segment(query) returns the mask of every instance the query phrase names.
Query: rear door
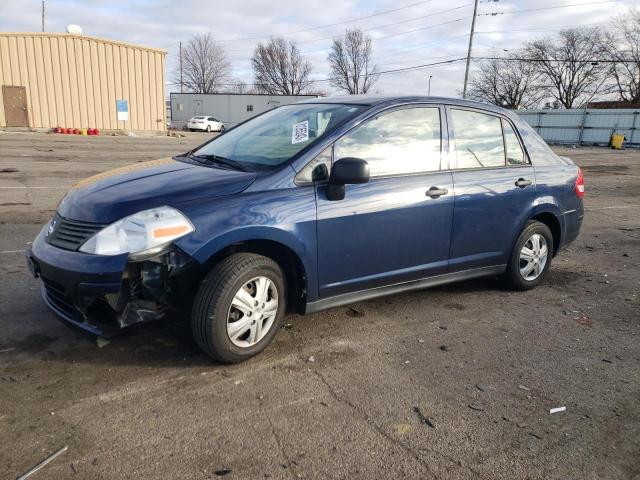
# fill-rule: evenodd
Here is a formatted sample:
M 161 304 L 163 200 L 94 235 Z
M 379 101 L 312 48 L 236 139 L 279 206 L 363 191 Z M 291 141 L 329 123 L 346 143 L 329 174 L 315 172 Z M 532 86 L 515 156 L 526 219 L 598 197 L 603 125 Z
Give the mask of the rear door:
M 489 266 L 506 264 L 514 242 L 527 219 L 535 198 L 535 174 L 515 129 L 508 118 L 483 111 L 458 107 L 447 107 L 451 141 L 453 177 L 455 197 L 449 268 L 451 272 Z
M 371 178 L 367 184 L 347 185 L 345 199 L 338 201 L 327 200 L 325 185 L 317 185 L 318 270 L 320 297 L 324 297 L 417 279 L 446 272 L 453 207 L 453 187 L 451 173 L 441 168 L 443 142 L 440 131 L 445 130 L 443 109 L 433 106 L 408 106 L 386 111 L 366 120 L 337 141 L 334 146 L 333 158 L 357 157 L 369 162 Z M 429 189 L 440 190 L 439 195 L 429 195 Z

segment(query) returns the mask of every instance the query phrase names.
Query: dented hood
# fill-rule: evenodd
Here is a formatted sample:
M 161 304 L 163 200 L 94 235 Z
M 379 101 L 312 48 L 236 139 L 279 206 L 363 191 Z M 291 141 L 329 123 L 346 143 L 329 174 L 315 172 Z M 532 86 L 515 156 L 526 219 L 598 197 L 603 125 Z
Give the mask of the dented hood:
M 59 206 L 58 213 L 63 217 L 74 220 L 106 224 L 143 210 L 165 205 L 174 205 L 182 202 L 205 198 L 210 198 L 238 193 L 247 188 L 256 178 L 255 173 L 196 165 L 165 158 L 163 159 L 135 164 L 96 175 L 78 182 L 68 193 Z

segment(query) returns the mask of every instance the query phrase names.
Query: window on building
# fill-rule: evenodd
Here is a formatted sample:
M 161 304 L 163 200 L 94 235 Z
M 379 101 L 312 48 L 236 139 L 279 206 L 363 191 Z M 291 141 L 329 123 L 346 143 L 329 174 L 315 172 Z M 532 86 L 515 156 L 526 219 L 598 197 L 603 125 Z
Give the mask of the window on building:
M 367 121 L 337 141 L 335 145 L 334 158 L 354 157 L 366 160 L 369 164 L 371 177 L 434 171 L 440 170 L 441 132 L 439 109 L 431 107 L 417 107 L 398 110 L 377 116 Z
M 249 112 L 253 112 L 253 105 L 247 105 L 246 107 L 246 111 Z

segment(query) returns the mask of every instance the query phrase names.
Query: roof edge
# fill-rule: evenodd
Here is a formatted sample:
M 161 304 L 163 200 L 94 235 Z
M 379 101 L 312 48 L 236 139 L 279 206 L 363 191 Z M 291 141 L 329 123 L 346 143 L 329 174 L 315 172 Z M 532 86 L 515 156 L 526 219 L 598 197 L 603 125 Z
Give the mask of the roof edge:
M 159 48 L 143 46 L 121 41 L 113 40 L 82 34 L 81 35 L 77 34 L 62 32 L 0 32 L 0 37 L 59 37 L 81 39 L 114 45 L 123 46 L 136 49 L 155 52 L 166 55 L 167 51 Z

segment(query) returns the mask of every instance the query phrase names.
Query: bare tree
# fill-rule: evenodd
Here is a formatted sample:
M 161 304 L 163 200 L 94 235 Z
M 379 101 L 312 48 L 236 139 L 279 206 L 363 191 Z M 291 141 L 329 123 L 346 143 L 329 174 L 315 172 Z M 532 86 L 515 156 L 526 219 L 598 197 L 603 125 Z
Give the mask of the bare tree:
M 530 108 L 535 106 L 543 100 L 545 94 L 538 83 L 541 76 L 536 65 L 532 62 L 525 62 L 518 59 L 525 54 L 517 52 L 504 59 L 489 59 L 480 64 L 478 71 L 472 75 L 468 94 L 470 98 L 491 103 L 509 109 Z
M 309 79 L 312 68 L 310 62 L 304 58 L 295 43 L 276 36 L 265 44 L 259 43 L 256 47 L 251 60 L 254 72 L 256 87 L 259 91 L 271 94 L 298 95 L 303 92 L 311 83 Z
M 232 93 L 242 94 L 249 93 L 249 87 L 247 83 L 241 80 L 234 80 L 229 88 L 229 92 Z
M 542 86 L 549 97 L 555 99 L 565 108 L 580 107 L 599 95 L 607 92 L 607 64 L 598 61 L 603 56 L 604 35 L 598 27 L 588 29 L 571 29 L 560 31 L 556 38 L 547 38 L 534 41 L 527 44 L 524 50 L 526 57 L 536 64 L 542 77 Z
M 182 49 L 183 84 L 188 90 L 198 93 L 213 93 L 219 90 L 221 86 L 230 76 L 231 64 L 224 49 L 215 42 L 211 33 L 196 35 L 188 41 Z M 176 83 L 180 85 L 180 72 L 179 67 L 175 73 Z
M 340 38 L 335 38 L 327 58 L 331 71 L 329 78 L 331 85 L 349 94 L 366 94 L 380 77 L 376 72 L 376 67 L 372 62 L 372 45 L 371 36 L 365 35 L 361 29 L 347 29 L 344 36 Z
M 640 10 L 631 9 L 629 13 L 616 17 L 613 22 L 611 31 L 607 35 L 606 50 L 608 58 L 615 61 L 608 70 L 613 79 L 614 89 L 622 101 L 635 103 L 640 102 Z

